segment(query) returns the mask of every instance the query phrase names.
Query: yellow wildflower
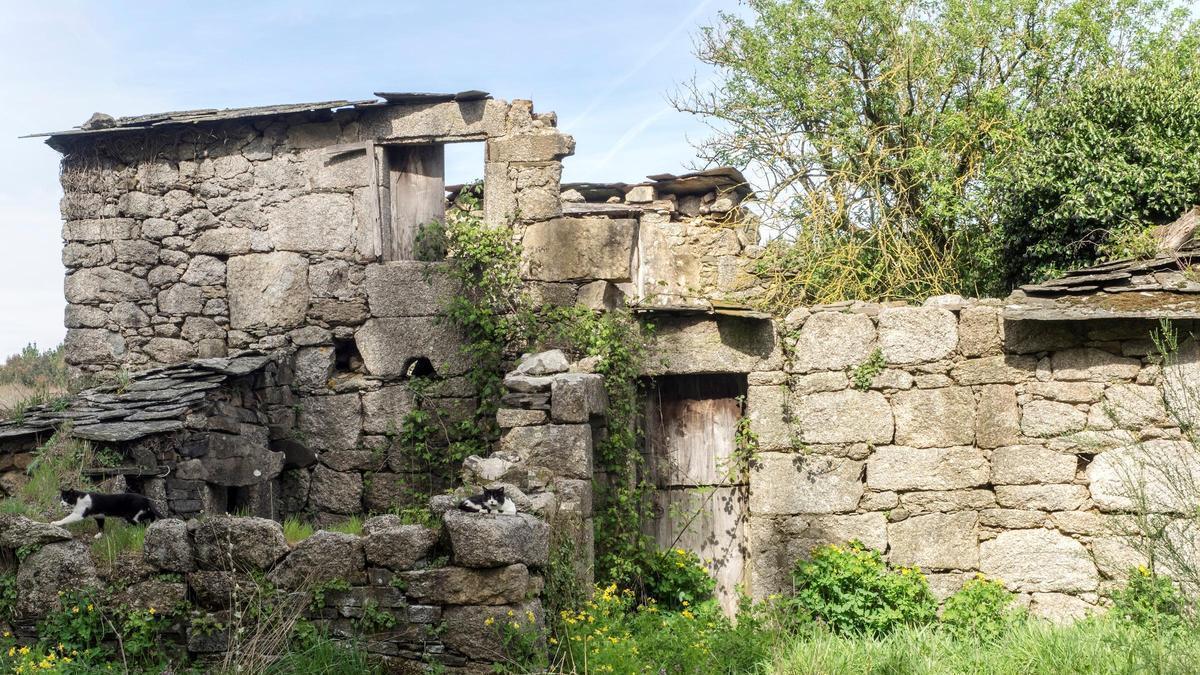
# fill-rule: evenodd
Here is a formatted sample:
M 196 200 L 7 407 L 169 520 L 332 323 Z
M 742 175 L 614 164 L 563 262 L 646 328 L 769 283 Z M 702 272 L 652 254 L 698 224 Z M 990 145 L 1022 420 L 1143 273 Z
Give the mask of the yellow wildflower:
M 484 624 L 488 626 L 490 626 L 494 624 L 494 619 L 493 617 L 489 617 L 485 620 Z
M 27 646 L 22 646 L 18 651 L 18 653 L 22 655 L 26 655 L 30 653 L 30 648 Z
M 154 607 L 150 607 L 147 612 L 151 615 L 155 615 L 156 614 L 156 610 Z
M 94 610 L 94 605 L 90 603 L 87 606 L 87 611 L 89 612 L 93 612 Z
M 77 607 L 72 607 L 72 613 L 74 614 L 78 614 L 80 610 L 79 607 L 75 606 Z
M 508 610 L 507 615 L 509 617 L 513 617 L 514 615 L 514 611 L 512 610 Z

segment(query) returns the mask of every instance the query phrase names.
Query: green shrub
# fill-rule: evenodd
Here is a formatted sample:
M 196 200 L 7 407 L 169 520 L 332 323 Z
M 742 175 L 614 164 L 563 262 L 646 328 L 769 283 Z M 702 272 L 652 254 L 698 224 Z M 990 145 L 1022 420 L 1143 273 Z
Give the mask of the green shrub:
M 17 598 L 16 581 L 16 575 L 13 573 L 0 573 L 0 622 L 11 620 L 14 610 Z
M 696 554 L 677 548 L 657 552 L 647 557 L 646 568 L 642 575 L 645 597 L 654 599 L 665 609 L 676 610 L 711 599 L 716 585 Z
M 793 572 L 794 594 L 792 602 L 798 611 L 820 621 L 838 634 L 857 634 L 884 635 L 901 626 L 927 625 L 936 619 L 937 602 L 931 593 L 924 575 L 917 568 L 893 567 L 884 562 L 879 552 L 867 549 L 859 542 L 853 541 L 845 547 L 830 545 L 816 549 L 811 560 L 798 562 Z
M 1023 613 L 1012 606 L 1014 598 L 1000 582 L 987 579 L 980 574 L 968 581 L 963 588 L 946 599 L 941 618 L 942 625 L 954 636 L 961 639 L 993 640 L 1001 636 L 1004 630 L 1023 617 Z
M 1168 577 L 1159 575 L 1143 566 L 1131 570 L 1128 582 L 1125 587 L 1113 593 L 1113 613 L 1121 620 L 1138 626 L 1160 630 L 1169 630 L 1181 627 L 1185 621 L 1187 609 L 1187 600 Z

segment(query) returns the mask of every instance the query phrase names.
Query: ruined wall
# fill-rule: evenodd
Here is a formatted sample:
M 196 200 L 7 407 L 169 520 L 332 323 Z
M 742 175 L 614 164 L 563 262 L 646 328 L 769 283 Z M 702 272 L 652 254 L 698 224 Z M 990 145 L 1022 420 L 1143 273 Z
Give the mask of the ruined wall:
M 375 153 L 365 144 L 482 141 L 486 145 L 484 213 L 489 222 L 515 221 L 518 230 L 559 217 L 560 159 L 572 152 L 573 139 L 556 131 L 554 114 L 534 114 L 528 101 L 475 100 L 467 102 L 385 106 L 142 131 L 57 140 L 64 150 L 62 199 L 68 363 L 82 371 L 101 375 L 251 349 L 292 351 L 295 359 L 296 441 L 318 454 L 319 465 L 284 475 L 285 510 L 303 510 L 328 517 L 397 507 L 410 491 L 436 492 L 445 487 L 388 450 L 405 414 L 416 405 L 403 379 L 414 358 L 428 358 L 439 381 L 425 393 L 425 406 L 448 428 L 473 413 L 475 405 L 459 334 L 437 316 L 453 289 L 435 263 L 409 261 L 381 262 Z
M 712 187 L 687 187 L 666 181 L 628 186 L 617 184 L 566 189 L 562 194 L 563 217 L 531 226 L 523 232 L 523 272 L 534 298 L 557 304 L 579 304 L 596 309 L 610 309 L 623 304 L 649 306 L 707 306 L 710 301 L 750 303 L 758 291 L 757 280 L 748 272 L 758 251 L 758 222 L 742 206 L 743 193 Z
M 160 654 L 187 661 L 201 669 L 221 663 L 226 651 L 248 644 L 259 624 L 245 610 L 256 596 L 270 602 L 276 613 L 295 613 L 336 639 L 355 639 L 361 647 L 383 659 L 391 672 L 420 672 L 437 663 L 451 672 L 486 673 L 505 653 L 500 628 L 513 615 L 532 632 L 542 627 L 542 572 L 548 561 L 549 529 L 545 523 L 529 515 L 495 516 L 449 511 L 434 528 L 403 524 L 394 516 L 379 516 L 365 522 L 362 536 L 321 531 L 290 547 L 278 522 L 256 518 L 217 517 L 194 521 L 164 520 L 147 528 L 144 551 L 130 554 L 110 569 L 96 569 L 84 544 L 71 540 L 68 531 L 12 515 L 0 515 L 0 561 L 16 561 L 15 616 L 0 618 L 0 626 L 24 643 L 36 641 L 38 621 L 61 608 L 64 593 L 86 592 L 102 612 L 122 607 L 161 612 L 169 627 L 159 640 Z M 264 595 L 253 575 L 260 575 L 278 591 L 278 595 Z M 329 587 L 331 581 L 347 585 L 345 589 Z M 16 549 L 28 553 L 17 562 Z
M 817 545 L 854 539 L 883 551 L 893 563 L 921 566 L 938 597 L 945 597 L 977 572 L 999 579 L 1038 615 L 1054 618 L 1077 617 L 1094 608 L 1142 560 L 1119 513 L 1130 508 L 1121 474 L 1122 461 L 1142 451 L 1167 459 L 1186 456 L 1190 448 L 1165 410 L 1160 369 L 1153 361 L 1150 331 L 1157 324 L 1147 321 L 1005 322 L 998 303 L 979 302 L 918 307 L 851 304 L 797 310 L 778 326 L 784 358 L 756 362 L 748 376 L 748 413 L 762 448 L 751 473 L 747 538 L 751 556 L 749 586 L 756 598 L 787 590 L 793 562 Z M 855 374 L 878 352 L 882 369 L 855 385 Z

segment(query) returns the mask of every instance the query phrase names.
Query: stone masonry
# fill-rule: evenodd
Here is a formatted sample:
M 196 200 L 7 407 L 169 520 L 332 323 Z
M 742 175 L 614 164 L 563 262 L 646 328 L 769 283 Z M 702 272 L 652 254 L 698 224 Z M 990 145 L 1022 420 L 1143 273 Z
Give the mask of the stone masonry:
M 1167 460 L 1194 455 L 1164 405 L 1163 382 L 1172 380 L 1152 359 L 1151 321 L 1057 322 L 1003 320 L 1000 302 L 952 302 L 910 306 L 850 304 L 796 310 L 778 326 L 785 359 L 761 362 L 749 375 L 748 411 L 762 448 L 750 479 L 750 587 L 756 598 L 788 590 L 791 565 L 817 545 L 857 539 L 886 553 L 892 563 L 920 566 L 939 597 L 945 597 L 977 572 L 999 579 L 1038 615 L 1059 620 L 1079 617 L 1098 607 L 1132 567 L 1144 562 L 1121 514 L 1130 507 L 1123 478 L 1130 457 L 1147 451 Z M 853 385 L 854 373 L 878 351 L 884 364 L 861 389 Z

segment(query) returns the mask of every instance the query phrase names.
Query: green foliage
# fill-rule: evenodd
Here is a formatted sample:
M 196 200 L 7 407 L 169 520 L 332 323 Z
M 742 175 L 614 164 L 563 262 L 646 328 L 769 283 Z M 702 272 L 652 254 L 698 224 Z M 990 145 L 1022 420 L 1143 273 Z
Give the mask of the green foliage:
M 750 471 L 753 467 L 759 448 L 759 437 L 752 427 L 751 419 L 745 414 L 746 404 L 745 396 L 738 396 L 737 401 L 742 412 L 736 423 L 735 430 L 734 449 L 727 467 L 723 467 L 731 484 L 748 483 Z
M 347 520 L 323 528 L 329 531 L 353 535 L 357 536 L 361 536 L 363 531 L 363 518 L 358 515 L 347 517 Z
M 884 370 L 886 363 L 881 349 L 876 348 L 865 361 L 855 367 L 851 374 L 851 381 L 854 388 L 860 391 L 865 391 L 869 389 L 876 376 Z
M 547 333 L 559 336 L 580 353 L 596 359 L 595 372 L 603 375 L 608 401 L 607 434 L 595 449 L 595 460 L 609 475 L 596 500 L 599 507 L 595 515 L 596 559 L 596 578 L 626 587 L 643 587 L 642 579 L 654 553 L 653 543 L 643 532 L 642 524 L 651 487 L 638 470 L 643 460 L 640 452 L 639 397 L 639 378 L 649 336 L 653 331 L 653 325 L 637 321 L 630 312 L 623 310 L 599 313 L 578 307 L 546 309 L 540 320 L 549 327 Z
M 91 547 L 93 560 L 110 567 L 123 553 L 142 552 L 146 529 L 146 525 L 130 525 L 119 519 L 108 519 L 104 533 L 100 539 L 93 541 Z
M 92 447 L 88 442 L 70 438 L 70 426 L 62 425 L 54 435 L 38 448 L 33 461 L 26 470 L 29 480 L 18 492 L 15 498 L 22 506 L 9 503 L 3 508 L 9 512 L 19 512 L 40 519 L 57 519 L 61 511 L 60 488 L 92 489 L 92 485 L 82 474 L 82 469 L 92 465 Z
M 67 649 L 76 650 L 81 653 L 105 650 L 103 642 L 110 636 L 109 626 L 99 605 L 90 595 L 80 592 L 65 593 L 60 592 L 61 609 L 50 614 L 38 625 L 38 635 L 43 645 L 64 645 Z
M 435 522 L 435 518 L 427 506 L 411 506 L 409 507 L 396 507 L 389 512 L 399 517 L 402 525 L 421 525 L 427 527 L 432 527 Z
M 553 628 L 562 611 L 582 605 L 586 599 L 585 590 L 581 585 L 576 574 L 577 550 L 575 542 L 562 532 L 557 532 L 551 544 L 548 563 L 544 571 L 544 585 L 542 595 L 542 602 L 548 620 Z
M 342 592 L 351 590 L 351 586 L 349 582 L 343 579 L 332 579 L 327 581 L 319 583 L 313 586 L 310 592 L 311 598 L 310 603 L 310 607 L 315 610 L 324 609 L 326 605 L 326 596 L 329 591 L 338 591 Z
M 675 101 L 677 109 L 705 117 L 714 133 L 698 147 L 703 162 L 747 168 L 757 179 L 765 223 L 779 235 L 759 260 L 757 271 L 769 287 L 764 303 L 777 308 L 846 299 L 917 299 L 947 291 L 975 295 L 999 291 L 1001 258 L 995 226 L 997 202 L 1009 198 L 1005 191 L 986 188 L 1021 165 L 1013 150 L 1023 144 L 1026 116 L 1084 75 L 1137 61 L 1142 51 L 1178 24 L 1161 0 L 936 0 L 920 3 L 903 0 L 748 0 L 746 11 L 725 12 L 698 36 L 698 57 L 717 71 L 715 86 L 692 83 Z M 1092 181 L 1105 165 L 1062 158 L 1061 165 L 1074 172 L 1073 182 Z M 1048 145 L 1082 147 L 1085 137 Z M 1174 175 L 1163 191 L 1180 186 Z M 1187 130 L 1186 122 L 1168 128 Z
M 437 262 L 445 259 L 448 251 L 447 231 L 445 224 L 440 221 L 435 220 L 420 226 L 415 237 L 413 252 L 415 260 L 426 262 Z
M 1060 675 L 1064 673 L 1087 673 L 1091 675 L 1179 674 L 1193 673 L 1200 654 L 1200 640 L 1195 633 L 1158 634 L 1121 622 L 1096 617 L 1063 627 L 1036 620 L 1018 622 L 993 643 L 959 639 L 934 627 L 903 627 L 885 636 L 844 636 L 814 629 L 780 646 L 768 663 L 763 664 L 762 672 L 785 674 L 870 673 L 875 675 L 898 674 Z
M 12 620 L 17 598 L 16 579 L 15 573 L 0 573 L 0 622 Z
M 315 531 L 314 527 L 311 523 L 296 516 L 288 516 L 284 519 L 283 526 L 283 531 L 285 539 L 289 545 L 294 545 L 310 537 Z
M 663 610 L 652 602 L 637 604 L 635 591 L 610 585 L 596 588 L 593 600 L 576 610 L 564 610 L 559 617 L 560 630 L 548 639 L 553 655 L 552 672 L 581 673 L 738 673 L 755 672 L 755 666 L 766 659 L 776 635 L 759 616 L 748 611 L 735 627 L 724 617 L 715 601 L 709 600 L 674 611 Z
M 162 634 L 170 625 L 165 616 L 152 607 L 146 610 L 131 610 L 126 612 L 121 623 L 121 649 L 127 661 L 142 664 L 161 660 L 161 647 L 159 643 Z
M 63 391 L 69 389 L 72 384 L 65 361 L 65 351 L 62 345 L 43 351 L 31 342 L 19 353 L 8 357 L 0 368 L 0 384 L 17 384 L 37 390 Z
M 467 375 L 479 399 L 479 409 L 463 435 L 483 448 L 496 434 L 494 415 L 503 392 L 502 378 L 506 349 L 511 345 L 521 344 L 529 334 L 530 313 L 521 291 L 519 268 L 519 249 L 511 224 L 484 223 L 480 215 L 482 187 L 481 183 L 462 189 L 453 207 L 447 211 L 446 229 L 447 271 L 460 287 L 445 307 L 447 319 L 461 330 L 465 338 L 464 353 L 473 364 Z
M 961 589 L 947 598 L 944 604 L 941 619 L 942 626 L 959 639 L 997 640 L 1016 622 L 1025 618 L 1024 613 L 1012 607 L 1014 596 L 1005 589 L 1002 583 L 977 575 L 974 579 L 967 581 Z
M 367 601 L 362 608 L 363 614 L 356 622 L 358 629 L 365 634 L 371 634 L 383 632 L 396 626 L 397 622 L 395 615 L 388 611 L 380 609 L 376 602 Z
M 1179 42 L 1167 41 L 1139 65 L 1084 75 L 1052 103 L 1031 114 L 1023 142 L 1015 149 L 1013 170 L 997 180 L 996 190 L 1004 196 L 1001 207 L 1007 279 L 1012 283 L 1040 278 L 1092 262 L 1097 258 L 1147 257 L 1155 254 L 1155 242 L 1148 228 L 1173 221 L 1200 200 L 1200 32 L 1194 29 Z
M 648 564 L 642 575 L 642 580 L 645 597 L 653 599 L 662 607 L 669 610 L 677 610 L 711 599 L 716 584 L 695 554 L 678 548 L 659 552 L 648 557 Z
M 1186 625 L 1188 605 L 1187 600 L 1170 579 L 1157 574 L 1142 566 L 1131 570 L 1127 585 L 1113 593 L 1113 612 L 1119 619 L 1141 627 L 1158 631 L 1179 629 Z
M 937 604 L 920 569 L 888 566 L 878 551 L 866 549 L 860 542 L 853 541 L 845 547 L 830 545 L 818 548 L 809 561 L 800 561 L 793 571 L 794 596 L 791 601 L 799 612 L 822 622 L 835 632 L 842 634 L 865 633 L 871 635 L 884 635 L 902 626 L 918 626 L 936 621 Z
M 336 641 L 324 635 L 315 634 L 310 641 L 275 658 L 263 670 L 264 675 L 308 675 L 314 673 L 325 675 L 381 675 L 387 672 L 386 668 L 360 646 L 354 642 Z

